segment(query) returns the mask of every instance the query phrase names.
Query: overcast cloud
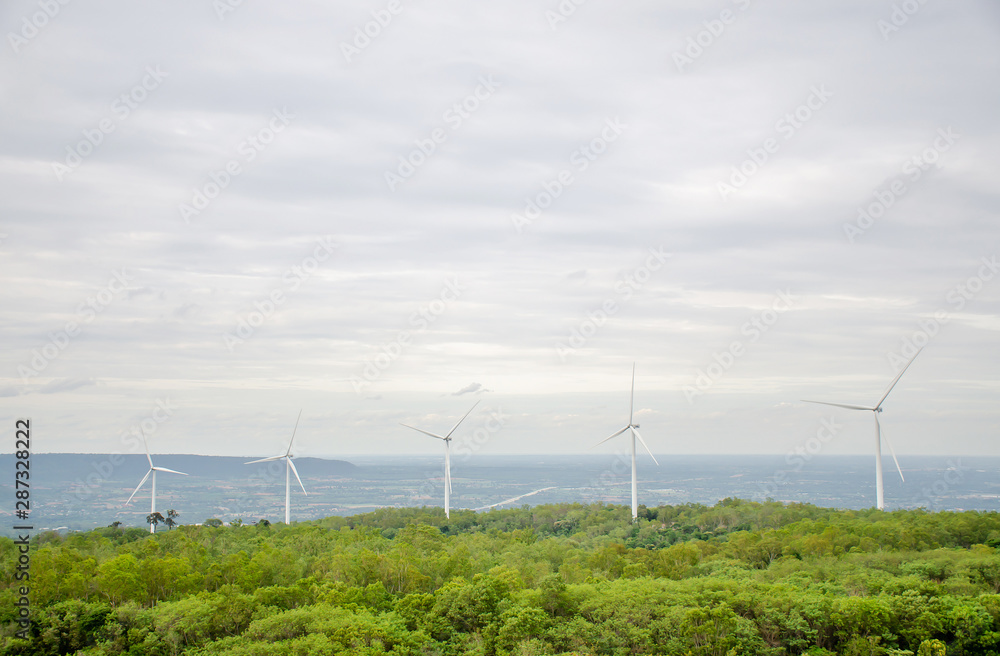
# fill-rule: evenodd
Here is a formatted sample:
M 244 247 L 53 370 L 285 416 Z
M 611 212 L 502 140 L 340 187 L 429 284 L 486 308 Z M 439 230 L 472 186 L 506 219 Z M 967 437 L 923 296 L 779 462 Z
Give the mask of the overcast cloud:
M 0 51 L 0 249 L 3 349 L 0 377 L 0 420 L 12 430 L 15 417 L 32 416 L 36 451 L 119 452 L 136 443 L 122 434 L 145 425 L 152 451 L 261 456 L 282 450 L 301 407 L 297 454 L 315 456 L 426 452 L 439 447 L 397 424 L 447 431 L 478 398 L 481 403 L 456 435 L 468 441 L 493 412 L 503 425 L 475 444 L 478 453 L 579 453 L 625 424 L 632 364 L 636 363 L 635 417 L 654 453 L 785 453 L 803 444 L 831 417 L 844 425 L 825 453 L 871 453 L 871 416 L 799 401 L 804 398 L 873 405 L 912 351 L 907 342 L 927 345 L 886 402 L 882 422 L 905 467 L 906 454 L 1000 454 L 998 175 L 1000 171 L 1000 9 L 992 2 L 760 2 L 452 1 L 333 3 L 189 2 L 11 2 L 0 7 L 5 43 Z

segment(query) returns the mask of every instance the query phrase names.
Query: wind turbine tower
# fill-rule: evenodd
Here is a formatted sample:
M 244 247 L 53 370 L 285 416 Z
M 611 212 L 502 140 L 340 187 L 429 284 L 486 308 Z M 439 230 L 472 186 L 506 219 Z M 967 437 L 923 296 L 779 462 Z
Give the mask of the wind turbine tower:
M 290 524 L 290 473 L 294 474 L 304 494 L 308 495 L 292 461 L 294 457 L 291 451 L 295 433 L 300 419 L 302 410 L 301 409 L 296 420 L 292 435 L 287 448 L 283 454 L 256 460 L 245 463 L 246 465 L 274 461 L 284 459 L 286 464 L 285 506 L 285 525 Z
M 659 466 L 658 462 L 653 455 L 638 431 L 639 424 L 634 423 L 633 419 L 634 409 L 634 391 L 635 363 L 633 363 L 632 382 L 630 397 L 630 407 L 628 423 L 622 428 L 600 442 L 595 444 L 593 448 L 610 440 L 629 430 L 631 437 L 631 505 L 633 522 L 637 519 L 638 494 L 637 489 L 636 444 L 637 438 L 654 462 Z
M 450 497 L 452 489 L 450 466 L 450 443 L 452 439 L 452 435 L 462 422 L 468 417 L 478 404 L 478 400 L 472 407 L 455 425 L 447 434 L 443 436 L 409 425 L 400 423 L 405 427 L 410 428 L 424 434 L 444 441 L 445 449 L 445 472 L 444 476 L 445 512 L 447 518 L 450 518 Z
M 816 401 L 802 400 L 806 402 L 829 405 L 848 409 L 873 411 L 876 431 L 875 452 L 876 496 L 876 507 L 880 510 L 884 510 L 884 497 L 881 443 L 884 437 L 902 481 L 905 480 L 891 443 L 881 430 L 878 414 L 882 412 L 882 405 L 894 387 L 913 361 L 922 350 L 921 347 L 913 356 L 890 383 L 886 391 L 874 406 L 866 406 Z
M 185 473 L 161 467 L 154 466 L 144 434 L 142 437 L 147 457 L 150 467 L 146 474 L 124 505 L 128 505 L 147 479 L 151 478 L 151 504 L 150 515 L 156 513 L 156 475 L 158 471 L 161 471 L 183 475 L 189 475 Z M 150 522 L 150 532 L 155 534 L 155 523 Z

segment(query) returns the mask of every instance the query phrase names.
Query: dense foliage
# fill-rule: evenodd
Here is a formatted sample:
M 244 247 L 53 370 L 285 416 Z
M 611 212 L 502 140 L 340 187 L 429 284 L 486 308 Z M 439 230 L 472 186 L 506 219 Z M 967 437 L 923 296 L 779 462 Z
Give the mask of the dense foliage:
M 231 656 L 333 654 L 811 654 L 1000 654 L 1000 513 L 838 511 L 807 505 L 763 504 L 727 499 L 712 507 L 689 505 L 642 509 L 639 522 L 631 524 L 628 507 L 568 504 L 486 512 L 455 511 L 447 521 L 440 509 L 393 509 L 292 525 L 182 526 L 151 536 L 145 529 L 113 527 L 65 536 L 42 534 L 33 543 L 30 581 L 33 622 L 30 641 L 15 638 L 15 544 L 0 537 L 4 585 L 0 597 L 0 643 L 4 654 L 177 655 Z

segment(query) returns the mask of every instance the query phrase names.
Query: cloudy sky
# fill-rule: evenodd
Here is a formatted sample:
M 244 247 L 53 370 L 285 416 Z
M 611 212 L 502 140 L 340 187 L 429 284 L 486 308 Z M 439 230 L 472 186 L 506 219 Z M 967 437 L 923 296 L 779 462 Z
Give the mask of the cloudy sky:
M 0 252 L 3 338 L 0 415 L 12 434 L 15 417 L 33 418 L 35 452 L 136 452 L 129 430 L 145 430 L 153 452 L 264 456 L 282 450 L 301 408 L 296 452 L 314 456 L 426 453 L 440 447 L 398 422 L 444 432 L 478 400 L 480 405 L 455 435 L 476 453 L 580 453 L 626 423 L 634 361 L 636 422 L 655 453 L 785 453 L 807 444 L 830 418 L 840 426 L 823 453 L 871 453 L 871 415 L 800 402 L 804 398 L 873 405 L 917 346 L 926 345 L 886 402 L 882 422 L 904 464 L 906 454 L 1000 455 L 998 175 L 1000 171 L 1000 9 L 992 2 L 811 2 L 739 0 L 610 3 L 600 0 L 482 3 L 392 0 L 358 2 L 71 2 L 10 0 L 0 10 L 5 43 L 0 50 Z

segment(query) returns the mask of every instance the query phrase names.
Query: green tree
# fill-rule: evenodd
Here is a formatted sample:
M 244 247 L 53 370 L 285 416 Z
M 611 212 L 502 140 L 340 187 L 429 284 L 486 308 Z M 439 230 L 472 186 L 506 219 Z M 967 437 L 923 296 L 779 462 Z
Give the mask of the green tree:
M 165 519 L 161 513 L 157 511 L 146 516 L 146 523 L 154 527 L 160 523 L 165 521 Z
M 132 553 L 125 553 L 106 560 L 98 566 L 96 579 L 98 592 L 106 598 L 114 605 L 119 605 L 127 601 L 141 601 L 145 596 L 145 586 L 142 576 L 140 562 Z
M 937 639 L 933 639 L 929 640 L 926 640 L 921 643 L 917 652 L 917 656 L 946 656 L 947 653 L 946 646 L 943 642 Z

